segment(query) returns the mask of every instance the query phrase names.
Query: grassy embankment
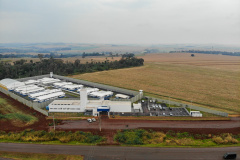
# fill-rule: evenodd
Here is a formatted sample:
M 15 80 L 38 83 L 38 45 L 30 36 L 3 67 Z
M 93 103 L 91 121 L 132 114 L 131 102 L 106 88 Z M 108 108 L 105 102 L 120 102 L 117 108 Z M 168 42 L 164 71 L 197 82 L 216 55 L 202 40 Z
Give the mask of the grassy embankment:
M 63 143 L 76 142 L 84 144 L 85 143 L 89 143 L 89 144 L 102 142 L 102 141 L 106 140 L 102 137 L 97 135 L 93 135 L 92 133 L 88 132 L 77 131 L 73 133 L 74 132 L 57 131 L 53 132 L 39 131 L 29 130 L 25 130 L 21 132 L 15 132 L 17 133 L 12 132 L 6 133 L 8 132 L 0 131 L 0 141 L 3 142 L 39 142 L 43 143 L 44 142 L 49 143 L 47 142 L 54 143 Z
M 10 152 L 0 151 L 0 157 L 4 158 L 8 158 L 22 160 L 64 160 L 62 159 L 71 160 L 83 160 L 83 156 L 77 155 L 73 155 L 59 154 L 55 154 L 39 153 L 26 153 L 14 152 Z
M 141 129 L 136 129 L 138 130 L 128 130 L 118 131 L 116 135 L 114 136 L 114 140 L 118 142 L 123 145 L 130 145 L 148 147 L 211 147 L 232 146 L 240 146 L 240 134 L 238 135 L 233 135 L 228 133 L 224 133 L 219 135 L 207 134 L 191 134 L 187 132 L 180 133 L 176 133 L 172 131 L 168 131 L 167 133 L 150 131 L 145 130 Z
M 18 126 L 23 126 L 32 124 L 39 120 L 38 119 L 38 118 L 32 115 L 26 114 L 21 111 L 22 110 L 17 109 L 17 107 L 13 105 L 12 105 L 10 101 L 5 99 L 0 96 L 0 120 L 3 121 L 9 121 L 13 123 Z
M 182 102 L 190 105 L 192 100 L 194 106 L 195 105 L 201 106 L 208 108 L 226 112 L 233 115 L 240 114 L 240 109 L 239 105 L 240 101 L 240 93 L 239 89 L 240 85 L 240 57 L 198 54 L 194 57 L 192 57 L 188 54 L 152 54 L 141 57 L 145 60 L 144 66 L 124 69 L 113 70 L 91 73 L 70 76 L 70 77 L 119 87 L 134 90 L 142 89 L 146 95 L 157 97 L 168 100 L 170 96 L 170 100 Z
M 167 133 L 143 130 L 144 129 L 137 129 L 133 130 L 128 130 L 118 131 L 114 136 L 115 144 L 119 144 L 123 146 L 130 145 L 128 146 L 151 147 L 213 147 L 236 146 L 240 146 L 240 134 L 236 135 L 233 135 L 229 133 L 224 133 L 219 135 L 209 134 L 191 134 L 187 132 L 179 133 L 181 132 L 168 131 Z M 4 132 L 0 132 L 0 142 L 15 143 L 23 143 L 46 144 L 69 145 L 103 145 L 107 142 L 105 138 L 97 135 L 94 135 L 88 132 L 84 132 L 78 131 L 73 133 L 71 132 L 58 131 L 54 132 L 38 131 L 29 131 L 25 130 L 25 131 L 17 133 L 10 132 L 8 133 Z

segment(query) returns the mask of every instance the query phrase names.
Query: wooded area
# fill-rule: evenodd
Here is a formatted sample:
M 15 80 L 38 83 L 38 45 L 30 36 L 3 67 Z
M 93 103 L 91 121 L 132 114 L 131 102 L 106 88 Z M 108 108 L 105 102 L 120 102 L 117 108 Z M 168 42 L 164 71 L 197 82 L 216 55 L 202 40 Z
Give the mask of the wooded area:
M 59 75 L 66 75 L 84 73 L 100 71 L 107 70 L 123 68 L 138 66 L 142 66 L 144 61 L 142 58 L 137 58 L 133 56 L 124 56 L 118 61 L 110 61 L 106 58 L 107 59 L 103 62 L 93 62 L 93 61 L 82 64 L 80 60 L 76 58 L 75 62 L 69 62 L 63 63 L 65 62 L 61 59 L 56 59 L 52 57 L 48 59 L 44 59 L 40 55 L 40 62 L 36 62 L 30 61 L 30 63 L 27 63 L 27 61 L 23 59 L 14 62 L 14 64 L 11 64 L 7 62 L 1 62 L 0 65 L 0 79 L 7 78 L 19 78 L 35 76 L 45 74 L 49 74 L 47 73 L 52 72 Z

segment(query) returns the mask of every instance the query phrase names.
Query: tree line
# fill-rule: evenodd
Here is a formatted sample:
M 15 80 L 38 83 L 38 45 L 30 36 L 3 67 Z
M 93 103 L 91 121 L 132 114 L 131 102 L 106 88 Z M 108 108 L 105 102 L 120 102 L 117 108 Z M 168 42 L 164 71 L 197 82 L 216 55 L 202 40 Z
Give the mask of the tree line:
M 186 50 L 184 51 L 171 51 L 168 53 L 181 53 L 179 52 L 184 53 L 194 53 L 209 54 L 219 54 L 223 55 L 236 56 L 240 56 L 240 52 L 234 52 L 220 51 L 211 51 L 197 50 Z
M 106 58 L 106 60 L 102 62 L 94 62 L 94 61 L 83 63 L 78 59 L 77 59 L 73 62 L 65 62 L 61 59 L 58 59 L 51 57 L 48 59 L 44 59 L 40 55 L 40 62 L 33 62 L 31 59 L 30 62 L 26 62 L 28 61 L 23 59 L 13 62 L 13 64 L 12 64 L 8 62 L 3 62 L 3 60 L 0 64 L 0 79 L 7 78 L 14 78 L 12 79 L 19 78 L 28 77 L 40 75 L 44 74 L 48 74 L 49 72 L 53 72 L 56 74 L 61 75 L 65 75 L 78 74 L 92 72 L 107 70 L 125 68 L 130 67 L 141 66 L 144 64 L 144 60 L 142 58 L 130 57 L 122 57 L 120 60 L 110 61 Z

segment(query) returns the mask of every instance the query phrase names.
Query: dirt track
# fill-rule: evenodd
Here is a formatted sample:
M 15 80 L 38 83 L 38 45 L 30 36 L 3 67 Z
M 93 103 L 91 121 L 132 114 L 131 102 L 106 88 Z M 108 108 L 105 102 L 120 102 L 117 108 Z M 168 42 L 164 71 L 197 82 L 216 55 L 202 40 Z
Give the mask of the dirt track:
M 213 134 L 226 133 L 240 134 L 240 120 L 238 119 L 233 120 L 229 121 L 160 121 L 138 120 L 132 120 L 102 119 L 101 124 L 101 128 L 102 132 L 116 132 L 116 130 L 125 129 L 138 129 L 136 128 L 150 129 L 154 130 L 168 132 L 166 131 L 172 130 L 182 132 L 198 133 L 198 134 L 202 133 L 206 134 L 209 133 Z M 62 125 L 59 125 L 55 128 L 58 130 L 81 130 L 95 132 L 93 131 L 98 132 L 100 129 L 100 125 L 99 121 L 91 123 L 89 123 L 85 120 L 78 120 L 76 121 L 62 121 Z

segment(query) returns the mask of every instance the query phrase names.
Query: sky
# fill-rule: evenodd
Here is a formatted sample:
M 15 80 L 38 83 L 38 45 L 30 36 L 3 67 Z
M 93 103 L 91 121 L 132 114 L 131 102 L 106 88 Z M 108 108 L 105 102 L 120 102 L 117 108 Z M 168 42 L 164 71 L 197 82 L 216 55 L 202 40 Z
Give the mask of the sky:
M 216 44 L 235 45 L 240 44 L 240 0 L 20 0 L 0 0 L 0 43 L 30 43 L 53 42 L 76 43 L 122 44 L 182 44 L 186 43 L 191 44 Z

